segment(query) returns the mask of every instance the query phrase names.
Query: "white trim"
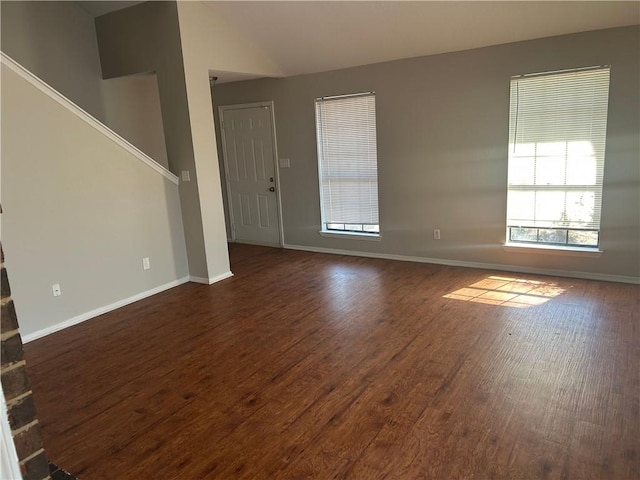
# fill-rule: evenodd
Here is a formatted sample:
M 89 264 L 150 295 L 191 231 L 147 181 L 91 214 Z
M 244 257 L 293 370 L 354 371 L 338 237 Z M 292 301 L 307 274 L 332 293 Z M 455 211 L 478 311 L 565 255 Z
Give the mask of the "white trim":
M 195 283 L 205 284 L 206 285 L 210 285 L 231 277 L 234 275 L 230 270 L 224 273 L 213 277 L 208 278 L 193 276 L 189 276 L 188 281 Z
M 276 202 L 278 221 L 279 247 L 284 247 L 284 238 L 282 208 L 280 190 L 280 175 L 278 158 L 277 141 L 275 126 L 275 122 L 274 101 L 265 101 L 252 103 L 227 105 L 218 106 L 219 127 L 222 144 L 224 173 L 226 185 L 229 220 L 231 228 L 231 242 L 236 242 L 236 235 L 232 199 L 232 195 L 229 174 L 227 149 L 224 131 L 224 115 L 225 111 L 266 107 L 270 109 L 271 115 L 273 154 L 273 162 L 274 166 Z
M 0 424 L 1 435 L 0 448 L 0 477 L 8 479 L 22 479 L 20 465 L 8 418 L 8 412 L 2 387 L 0 384 L 0 405 L 1 415 Z
M 189 282 L 197 283 L 202 284 L 209 285 L 209 279 L 202 277 L 193 276 L 189 276 Z
M 587 257 L 596 258 L 601 256 L 604 252 L 596 248 L 588 248 L 570 247 L 550 245 L 513 243 L 507 243 L 503 244 L 503 251 L 514 253 L 540 254 L 568 256 Z
M 357 240 L 376 241 L 381 241 L 381 235 L 379 234 L 360 232 L 354 232 L 326 231 L 322 230 L 318 233 L 324 237 L 329 237 L 336 238 Z
M 51 334 L 114 310 L 156 294 L 169 289 L 183 284 L 189 282 L 189 277 L 183 277 L 183 278 L 170 282 L 140 293 L 79 315 L 67 320 L 26 335 L 22 337 L 23 343 L 27 343 L 45 336 Z
M 255 241 L 257 242 L 240 240 L 235 240 L 233 243 L 262 246 L 269 247 L 281 248 L 282 247 L 280 243 L 263 242 Z
M 534 274 L 592 280 L 597 280 L 633 284 L 640 284 L 640 277 L 604 274 L 576 271 L 555 270 L 513 265 L 493 264 L 433 258 L 369 252 L 333 249 L 318 247 L 312 247 L 297 245 L 286 244 L 282 247 L 286 249 L 332 254 L 384 259 L 443 265 L 460 267 Z
M 148 166 L 175 184 L 178 185 L 178 177 L 168 170 L 163 167 L 143 152 L 88 113 L 57 91 L 37 77 L 3 52 L 1 52 L 1 63 L 9 68 L 33 86 L 53 100 L 83 120 L 88 124 L 107 137 Z
M 284 228 L 283 213 L 281 195 L 280 168 L 277 141 L 274 102 L 273 100 L 269 102 L 271 108 L 272 118 L 272 132 L 274 155 L 274 162 L 276 178 L 276 195 L 278 212 L 279 228 L 279 247 L 284 246 Z

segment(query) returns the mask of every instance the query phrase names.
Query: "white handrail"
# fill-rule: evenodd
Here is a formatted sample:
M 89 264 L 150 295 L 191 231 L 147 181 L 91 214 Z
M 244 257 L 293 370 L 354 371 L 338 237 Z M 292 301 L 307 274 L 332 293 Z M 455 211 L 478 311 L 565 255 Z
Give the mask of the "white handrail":
M 109 138 L 138 159 L 175 184 L 178 184 L 179 180 L 177 176 L 159 164 L 135 146 L 74 103 L 3 52 L 0 52 L 1 58 L 1 63 L 9 68 L 32 85 L 62 106 L 76 115 L 97 130 Z

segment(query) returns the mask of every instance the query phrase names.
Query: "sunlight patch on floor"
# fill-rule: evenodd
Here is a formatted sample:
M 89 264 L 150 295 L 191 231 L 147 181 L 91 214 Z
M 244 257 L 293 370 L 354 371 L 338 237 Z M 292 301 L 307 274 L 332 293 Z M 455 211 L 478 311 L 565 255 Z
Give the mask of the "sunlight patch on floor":
M 552 283 L 540 281 L 497 276 L 490 276 L 478 282 L 445 295 L 444 298 L 517 308 L 524 308 L 541 305 L 566 291 Z

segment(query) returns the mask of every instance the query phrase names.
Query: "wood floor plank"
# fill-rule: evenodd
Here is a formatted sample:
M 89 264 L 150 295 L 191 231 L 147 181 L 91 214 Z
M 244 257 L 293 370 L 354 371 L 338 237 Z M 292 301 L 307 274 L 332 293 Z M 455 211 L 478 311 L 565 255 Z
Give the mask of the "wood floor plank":
M 640 286 L 341 256 L 232 244 L 230 252 L 234 277 L 210 286 L 185 284 L 25 345 L 27 365 L 50 459 L 83 479 L 353 479 L 482 478 L 640 479 Z

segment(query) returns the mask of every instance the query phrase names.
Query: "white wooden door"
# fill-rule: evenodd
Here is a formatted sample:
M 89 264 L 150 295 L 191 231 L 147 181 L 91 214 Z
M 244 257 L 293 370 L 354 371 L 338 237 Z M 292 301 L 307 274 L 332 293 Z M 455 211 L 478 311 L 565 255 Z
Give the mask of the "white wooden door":
M 273 121 L 272 108 L 270 104 L 261 104 L 257 106 L 234 106 L 220 107 L 222 122 L 223 145 L 231 221 L 232 237 L 235 241 L 246 243 L 280 246 L 280 227 L 278 210 Z

